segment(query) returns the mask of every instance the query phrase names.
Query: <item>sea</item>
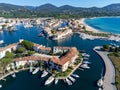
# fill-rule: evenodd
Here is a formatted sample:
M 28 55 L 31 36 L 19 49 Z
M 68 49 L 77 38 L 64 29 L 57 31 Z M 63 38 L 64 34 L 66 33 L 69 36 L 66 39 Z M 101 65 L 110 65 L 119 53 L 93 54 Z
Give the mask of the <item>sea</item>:
M 37 74 L 33 75 L 27 71 L 22 71 L 18 73 L 16 73 L 16 78 L 12 78 L 11 76 L 6 77 L 6 81 L 0 81 L 0 85 L 1 83 L 3 87 L 0 90 L 67 90 L 65 89 L 72 90 L 98 90 L 98 88 L 96 84 L 98 79 L 101 77 L 101 72 L 103 68 L 105 73 L 105 66 L 103 61 L 100 57 L 100 56 L 96 54 L 93 50 L 94 47 L 106 44 L 114 43 L 116 42 L 111 41 L 99 40 L 100 39 L 90 40 L 82 40 L 79 35 L 80 34 L 74 34 L 68 37 L 63 40 L 54 41 L 44 37 L 40 37 L 38 36 L 41 31 L 41 30 L 39 27 L 35 26 L 31 28 L 24 28 L 23 25 L 19 25 L 18 27 L 17 25 L 17 31 L 13 32 L 9 32 L 5 31 L 6 32 L 0 32 L 0 40 L 4 40 L 5 44 L 4 44 L 5 46 L 9 44 L 14 43 L 19 41 L 19 39 L 23 39 L 27 40 L 40 44 L 51 47 L 58 46 L 62 46 L 77 47 L 78 50 L 82 50 L 86 51 L 86 53 L 90 54 L 90 57 L 88 61 L 92 63 L 88 66 L 90 66 L 90 69 L 84 69 L 84 71 L 77 69 L 74 73 L 79 75 L 80 77 L 81 78 L 76 78 L 76 82 L 73 83 L 73 85 L 69 86 L 61 80 L 60 80 L 56 86 L 54 83 L 54 82 L 47 86 L 44 86 L 45 81 L 48 79 L 49 75 L 44 78 L 41 78 L 40 76 L 42 72 L 40 70 Z M 90 22 L 91 20 L 91 24 L 94 20 L 98 23 L 99 20 L 102 21 L 106 20 L 105 21 L 109 22 L 108 20 L 113 21 L 111 20 L 117 20 L 113 18 L 106 18 L 108 19 L 107 21 L 104 17 L 103 20 L 97 18 L 97 20 L 95 19 L 90 20 L 86 20 L 86 22 Z M 120 22 L 120 18 L 117 18 L 118 20 L 116 21 Z M 111 28 L 113 27 L 110 24 Z M 120 43 L 116 43 L 118 44 L 120 45 Z M 117 32 L 116 30 L 115 32 Z
M 89 18 L 85 19 L 85 22 L 90 26 L 98 30 L 105 32 L 107 32 L 115 34 L 120 34 L 120 17 L 102 17 L 100 18 Z

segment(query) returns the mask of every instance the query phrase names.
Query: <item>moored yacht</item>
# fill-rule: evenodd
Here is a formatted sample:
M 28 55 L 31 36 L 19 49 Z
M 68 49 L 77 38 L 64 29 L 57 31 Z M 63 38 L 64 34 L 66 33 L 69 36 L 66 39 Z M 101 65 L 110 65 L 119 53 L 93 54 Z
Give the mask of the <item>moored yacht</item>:
M 10 75 L 14 78 L 16 77 L 15 73 L 14 72 L 13 74 Z
M 73 82 L 77 81 L 73 78 L 74 77 L 69 76 L 68 78 Z
M 55 86 L 57 84 L 59 80 L 57 79 L 55 79 Z
M 44 70 L 41 76 L 41 78 L 46 76 L 48 73 L 48 72 Z
M 3 44 L 4 42 L 4 40 L 0 40 L 0 44 Z
M 97 82 L 98 87 L 102 87 L 103 85 L 103 77 L 101 77 Z
M 39 70 L 39 67 L 35 69 L 32 73 L 32 74 L 36 74 Z
M 0 88 L 2 88 L 2 85 L 0 85 Z
M 51 76 L 45 81 L 45 85 L 48 85 L 54 81 L 54 77 L 52 76 Z
M 89 69 L 91 68 L 87 65 L 89 64 L 82 64 L 80 67 L 82 68 Z
M 72 82 L 68 79 L 67 78 L 65 79 L 68 85 L 72 85 Z
M 71 74 L 71 76 L 78 78 L 80 77 L 76 74 Z
M 91 64 L 91 62 L 85 61 L 82 62 L 85 64 Z

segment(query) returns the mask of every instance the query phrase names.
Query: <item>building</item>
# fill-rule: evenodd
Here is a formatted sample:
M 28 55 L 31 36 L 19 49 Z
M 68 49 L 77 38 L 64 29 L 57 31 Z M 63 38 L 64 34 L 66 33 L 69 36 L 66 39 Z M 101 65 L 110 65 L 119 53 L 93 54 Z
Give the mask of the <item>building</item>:
M 18 47 L 18 43 L 14 43 L 14 44 L 9 45 L 3 48 L 0 48 L 0 59 L 4 57 L 5 57 L 7 51 L 12 52 L 10 51 L 15 51 Z
M 25 65 L 25 63 L 32 61 L 37 61 L 41 60 L 44 64 L 48 64 L 49 68 L 51 69 L 55 69 L 59 71 L 62 71 L 63 72 L 67 70 L 69 66 L 73 65 L 73 64 L 77 58 L 78 56 L 78 52 L 76 48 L 75 47 L 71 47 L 65 55 L 61 57 L 57 57 L 53 56 L 49 57 L 39 56 L 31 56 L 19 58 L 16 58 L 15 60 L 18 64 L 16 65 Z M 64 50 L 65 48 L 67 49 L 69 48 L 67 48 L 65 46 Z
M 42 45 L 36 44 L 34 43 L 33 49 L 37 52 L 38 52 L 46 54 L 50 53 L 50 51 L 53 50 L 49 47 L 46 47 Z

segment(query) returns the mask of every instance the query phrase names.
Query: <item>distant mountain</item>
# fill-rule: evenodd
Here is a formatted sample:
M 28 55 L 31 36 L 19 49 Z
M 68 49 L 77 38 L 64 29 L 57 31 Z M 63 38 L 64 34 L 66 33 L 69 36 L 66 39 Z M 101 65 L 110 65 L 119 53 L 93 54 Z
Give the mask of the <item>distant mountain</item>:
M 102 8 L 102 9 L 113 12 L 120 12 L 120 4 L 112 4 L 107 6 L 106 6 Z
M 51 4 L 46 4 L 42 5 L 38 7 L 37 6 L 35 10 L 38 12 L 45 13 L 58 12 L 59 12 L 59 8 Z
M 49 4 L 45 4 L 40 6 L 35 7 L 31 6 L 23 6 L 8 4 L 4 3 L 0 3 L 0 16 L 13 17 L 33 17 L 48 16 L 52 16 L 57 17 L 55 16 L 59 17 L 58 16 L 62 17 L 60 16 L 66 16 L 67 14 L 67 17 L 85 17 L 100 16 L 115 16 L 119 15 L 120 17 L 120 4 L 113 4 L 100 8 L 96 7 L 86 8 L 80 7 L 76 7 L 68 5 L 66 5 L 59 7 L 53 5 L 48 3 Z

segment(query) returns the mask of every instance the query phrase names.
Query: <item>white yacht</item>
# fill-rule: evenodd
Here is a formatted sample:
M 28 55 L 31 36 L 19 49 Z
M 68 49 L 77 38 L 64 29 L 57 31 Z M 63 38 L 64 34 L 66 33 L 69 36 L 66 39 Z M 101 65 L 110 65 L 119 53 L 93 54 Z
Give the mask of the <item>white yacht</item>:
M 69 76 L 68 78 L 73 82 L 77 81 L 73 78 L 74 77 Z
M 98 88 L 98 90 L 104 90 L 102 88 Z
M 85 61 L 82 62 L 85 64 L 91 64 L 91 62 Z
M 10 75 L 14 78 L 16 77 L 15 73 L 14 72 L 13 74 Z
M 45 81 L 45 85 L 48 85 L 54 81 L 54 77 L 52 76 L 51 76 Z
M 59 80 L 57 79 L 55 79 L 55 86 L 57 84 Z
M 39 70 L 39 67 L 35 69 L 32 73 L 32 74 L 36 74 Z
M 80 77 L 76 74 L 71 74 L 71 76 L 78 78 Z
M 68 85 L 72 85 L 72 82 L 68 79 L 67 78 L 65 79 Z
M 4 40 L 0 40 L 0 44 L 3 44 L 4 42 Z
M 2 85 L 0 85 L 0 88 L 2 88 Z
M 34 67 L 30 66 L 30 73 L 33 72 L 33 68 Z
M 46 76 L 47 74 L 48 76 L 48 72 L 44 70 L 41 76 L 41 78 Z
M 101 77 L 97 82 L 98 87 L 102 87 L 103 85 L 103 77 Z
M 82 68 L 89 69 L 91 68 L 87 65 L 89 64 L 82 64 L 80 67 Z

